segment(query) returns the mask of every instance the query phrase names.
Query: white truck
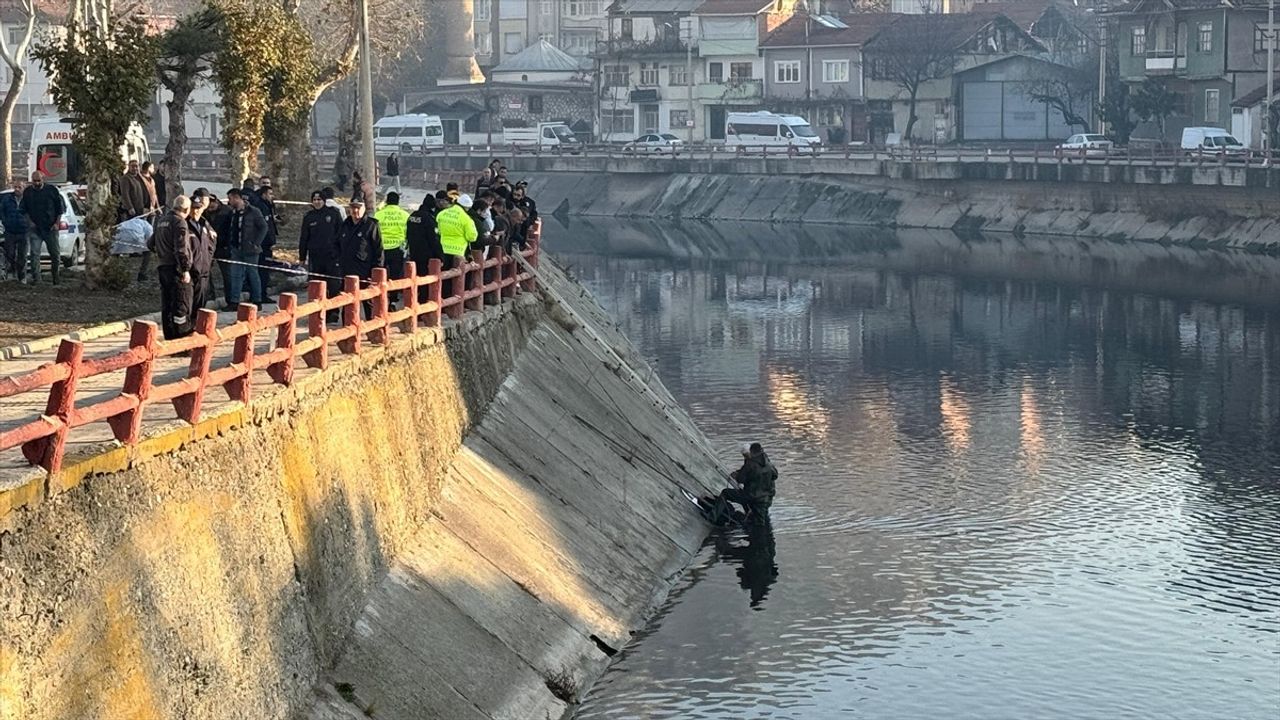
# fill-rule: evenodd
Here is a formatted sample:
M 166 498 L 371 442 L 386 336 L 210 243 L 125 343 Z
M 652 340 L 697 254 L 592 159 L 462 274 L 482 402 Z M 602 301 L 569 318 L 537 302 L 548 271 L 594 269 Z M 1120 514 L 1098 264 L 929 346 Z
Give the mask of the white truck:
M 526 127 L 522 128 L 508 127 L 503 129 L 503 143 L 510 145 L 552 147 L 581 148 L 581 142 L 566 123 L 555 122 L 538 123 L 536 127 Z
M 742 148 L 749 151 L 780 152 L 800 151 L 815 152 L 821 147 L 821 140 L 804 118 L 798 116 L 778 114 L 765 111 L 751 112 L 729 112 L 726 119 L 726 146 Z
M 393 152 L 408 153 L 416 151 L 427 151 L 444 146 L 444 134 L 442 121 L 439 116 L 424 114 L 408 114 L 383 117 L 374 123 L 374 140 L 375 152 L 380 154 Z
M 75 131 L 71 122 L 65 119 L 51 118 L 37 118 L 33 125 L 28 158 L 28 169 L 42 171 L 47 182 L 56 185 L 83 185 L 85 181 L 83 165 L 78 150 L 74 145 Z M 133 123 L 128 130 L 125 143 L 120 149 L 121 163 L 117 171 L 122 172 L 129 161 L 136 160 L 140 163 L 150 160 L 150 151 L 144 131 L 139 124 Z

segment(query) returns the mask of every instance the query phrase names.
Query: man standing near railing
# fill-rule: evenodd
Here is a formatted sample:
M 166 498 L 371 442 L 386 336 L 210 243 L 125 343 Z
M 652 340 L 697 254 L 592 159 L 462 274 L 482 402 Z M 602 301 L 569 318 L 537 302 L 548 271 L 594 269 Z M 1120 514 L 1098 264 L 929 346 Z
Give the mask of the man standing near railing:
M 244 283 L 247 277 L 250 287 L 250 301 L 261 306 L 263 299 L 263 289 L 257 267 L 266 233 L 266 223 L 261 213 L 249 204 L 240 188 L 231 188 L 227 194 L 227 203 L 233 212 L 228 221 L 228 245 L 230 249 L 230 282 L 226 290 L 226 310 L 235 311 L 241 300 Z
M 392 191 L 386 195 L 385 204 L 375 215 L 380 233 L 385 265 L 388 270 L 389 279 L 396 280 L 404 278 L 405 246 L 409 213 L 399 206 L 400 197 L 398 192 Z M 393 304 L 399 302 L 399 292 L 392 294 L 390 300 Z
M 349 206 L 347 219 L 343 222 L 337 238 L 342 276 L 355 275 L 365 282 L 370 278 L 373 268 L 384 266 L 384 256 L 381 235 L 377 221 L 367 215 L 365 202 L 361 200 L 353 200 Z M 372 307 L 366 300 L 362 305 L 366 319 L 372 316 Z
M 397 153 L 393 152 L 388 155 L 386 162 L 385 183 L 383 186 L 384 193 L 392 189 L 397 193 L 401 192 L 400 177 L 400 165 Z
M 192 243 L 191 282 L 192 295 L 190 321 L 184 329 L 183 335 L 190 334 L 194 328 L 195 314 L 207 304 L 210 284 L 210 276 L 215 248 L 216 237 L 210 218 L 206 215 L 211 209 L 211 193 L 205 188 L 198 188 L 191 196 L 191 210 L 187 221 Z
M 414 262 L 420 275 L 428 273 L 430 259 L 443 259 L 435 216 L 449 204 L 447 191 L 441 190 L 433 196 L 428 194 L 418 209 L 408 217 L 406 229 L 406 242 L 409 259 Z M 428 287 L 419 287 L 419 303 L 426 303 L 428 296 Z
M 476 241 L 478 234 L 476 226 L 467 211 L 471 203 L 469 198 L 462 205 L 462 196 L 455 190 L 448 193 L 449 206 L 437 213 L 436 220 L 443 256 L 442 269 L 447 270 L 461 265 L 465 260 L 465 255 L 470 244 Z M 453 280 L 442 283 L 442 297 L 451 297 L 454 293 Z
M 192 307 L 192 260 L 193 240 L 188 221 L 192 202 L 185 194 L 174 198 L 173 208 L 157 221 L 149 248 L 156 255 L 157 269 L 161 292 L 161 323 L 164 339 L 169 340 L 179 338 L 189 333 Z

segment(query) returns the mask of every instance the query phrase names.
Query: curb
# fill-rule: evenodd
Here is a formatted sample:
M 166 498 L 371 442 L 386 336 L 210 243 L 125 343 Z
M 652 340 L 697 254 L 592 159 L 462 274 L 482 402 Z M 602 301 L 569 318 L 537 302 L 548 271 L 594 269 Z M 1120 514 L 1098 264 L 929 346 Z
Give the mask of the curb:
M 61 335 L 37 339 L 28 342 L 0 348 L 0 359 L 10 360 L 56 348 L 65 339 L 69 339 L 84 342 L 128 331 L 134 322 L 141 321 L 159 322 L 159 312 L 138 316 L 130 319 L 82 329 Z

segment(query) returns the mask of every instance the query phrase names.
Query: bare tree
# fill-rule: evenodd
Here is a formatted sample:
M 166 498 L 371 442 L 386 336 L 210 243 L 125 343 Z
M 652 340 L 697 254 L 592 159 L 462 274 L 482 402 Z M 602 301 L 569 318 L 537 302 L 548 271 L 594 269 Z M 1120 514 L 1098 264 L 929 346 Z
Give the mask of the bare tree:
M 950 18 L 958 17 L 928 11 L 921 14 L 906 16 L 888 26 L 869 43 L 864 51 L 872 79 L 890 82 L 897 86 L 899 97 L 905 95 L 908 106 L 908 120 L 902 138 L 909 140 L 918 121 L 917 110 L 918 97 L 922 87 L 932 81 L 947 78 L 954 72 L 960 57 L 959 43 Z
M 0 181 L 6 181 L 13 176 L 12 149 L 12 119 L 14 108 L 26 82 L 26 61 L 35 23 L 35 12 L 32 0 L 17 0 L 15 9 L 25 18 L 21 34 L 16 44 L 11 45 L 6 33 L 0 32 L 0 55 L 5 63 L 10 68 L 11 76 L 8 90 L 0 106 L 0 147 L 3 151 L 0 160 Z
M 156 72 L 161 84 L 172 95 L 166 104 L 168 112 L 168 138 L 163 159 L 160 164 L 166 183 L 168 198 L 182 194 L 182 160 L 187 144 L 186 109 L 200 79 L 207 74 L 212 55 L 219 50 L 218 15 L 206 7 L 193 14 L 180 18 L 175 26 L 164 33 L 160 41 L 160 57 Z

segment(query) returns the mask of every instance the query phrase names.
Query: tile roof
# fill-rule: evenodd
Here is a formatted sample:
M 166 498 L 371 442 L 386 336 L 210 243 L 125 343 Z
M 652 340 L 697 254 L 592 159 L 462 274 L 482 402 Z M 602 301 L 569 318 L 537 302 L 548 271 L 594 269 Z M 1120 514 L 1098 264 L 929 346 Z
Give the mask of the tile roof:
M 797 14 L 778 27 L 761 43 L 761 47 L 850 46 L 862 45 L 873 37 L 881 30 L 897 20 L 907 16 L 890 13 L 848 13 L 838 18 L 850 27 L 844 28 L 828 28 L 816 22 L 810 22 L 808 16 Z M 808 24 L 808 32 L 806 36 L 806 24 Z

